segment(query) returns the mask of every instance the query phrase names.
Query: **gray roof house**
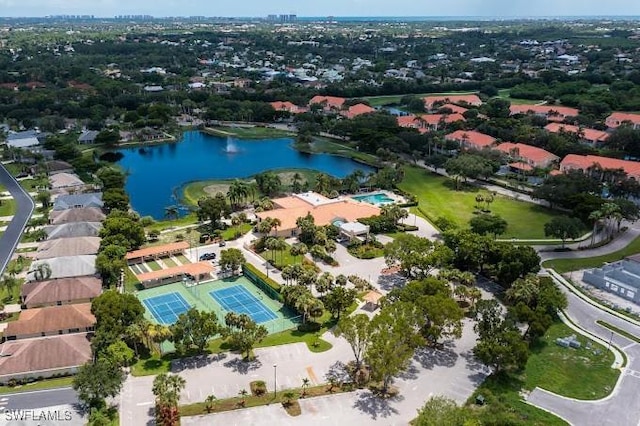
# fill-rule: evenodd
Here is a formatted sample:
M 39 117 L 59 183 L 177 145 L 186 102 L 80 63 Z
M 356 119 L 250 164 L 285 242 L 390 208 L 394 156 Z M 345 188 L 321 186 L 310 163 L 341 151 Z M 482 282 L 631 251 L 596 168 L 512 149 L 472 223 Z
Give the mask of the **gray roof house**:
M 52 279 L 72 277 L 85 276 L 89 275 L 94 276 L 97 272 L 95 266 L 96 255 L 81 255 L 77 256 L 67 256 L 35 261 L 31 265 L 26 277 L 26 281 L 36 281 L 40 278 Z M 51 271 L 51 275 L 47 277 L 42 277 L 38 276 L 37 269 L 39 264 L 48 264 Z
M 78 137 L 78 142 L 82 144 L 91 144 L 95 143 L 96 136 L 100 133 L 97 131 L 89 130 L 81 132 L 83 133 Z
M 22 148 L 22 149 L 38 147 L 40 146 L 40 141 L 35 137 L 29 137 L 27 138 L 11 139 L 7 139 L 7 146 L 14 148 Z
M 57 225 L 49 225 L 44 227 L 44 231 L 47 235 L 47 240 L 52 240 L 62 238 L 93 237 L 97 237 L 102 227 L 102 222 L 74 222 L 72 223 L 68 223 Z
M 27 131 L 15 132 L 10 132 L 7 137 L 7 141 L 12 141 L 22 139 L 34 138 L 38 138 L 41 134 L 42 133 L 36 130 L 25 130 Z
M 62 210 L 54 211 L 50 212 L 49 217 L 50 224 L 54 225 L 58 225 L 66 223 L 81 222 L 101 222 L 107 217 L 100 208 L 92 207 L 88 207 L 86 208 L 81 208 Z
M 54 202 L 53 209 L 54 211 L 78 208 L 96 207 L 101 209 L 103 206 L 102 197 L 102 193 L 87 193 L 85 194 L 78 194 L 62 195 L 56 198 Z
M 36 259 L 46 259 L 64 256 L 89 255 L 96 254 L 99 248 L 101 239 L 98 237 L 74 237 L 70 238 L 61 238 L 45 241 L 39 244 L 38 250 L 35 256 Z

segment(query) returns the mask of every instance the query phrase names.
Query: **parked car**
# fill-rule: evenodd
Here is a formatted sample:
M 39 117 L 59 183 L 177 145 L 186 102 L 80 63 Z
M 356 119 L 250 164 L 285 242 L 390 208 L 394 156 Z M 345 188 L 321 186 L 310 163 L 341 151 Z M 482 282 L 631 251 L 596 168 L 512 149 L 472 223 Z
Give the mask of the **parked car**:
M 215 260 L 216 258 L 216 254 L 214 253 L 206 253 L 202 255 L 201 255 L 199 259 L 200 261 L 211 260 Z
M 226 246 L 226 242 L 223 240 L 222 239 L 219 243 L 220 248 L 221 247 L 225 247 Z

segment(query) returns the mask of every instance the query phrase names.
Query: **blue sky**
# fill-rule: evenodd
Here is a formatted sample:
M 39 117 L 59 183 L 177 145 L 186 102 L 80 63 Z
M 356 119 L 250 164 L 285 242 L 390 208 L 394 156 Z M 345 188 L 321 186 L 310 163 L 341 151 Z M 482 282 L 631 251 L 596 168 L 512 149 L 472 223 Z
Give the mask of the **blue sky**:
M 118 14 L 149 14 L 155 16 L 181 16 L 194 15 L 217 16 L 265 16 L 269 14 L 294 13 L 303 16 L 501 16 L 507 17 L 518 16 L 567 16 L 620 15 L 640 15 L 640 1 L 636 0 L 450 0 L 443 1 L 431 0 L 246 0 L 235 1 L 215 0 L 161 0 L 156 2 L 147 0 L 0 0 L 0 16 L 42 16 L 50 14 L 91 14 L 108 17 Z

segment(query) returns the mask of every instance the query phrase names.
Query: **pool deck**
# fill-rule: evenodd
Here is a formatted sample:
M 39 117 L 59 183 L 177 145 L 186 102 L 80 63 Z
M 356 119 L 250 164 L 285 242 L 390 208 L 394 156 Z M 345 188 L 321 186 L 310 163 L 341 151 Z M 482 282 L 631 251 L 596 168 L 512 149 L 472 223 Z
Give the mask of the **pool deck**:
M 355 201 L 362 202 L 378 206 L 389 204 L 400 204 L 405 203 L 408 201 L 403 197 L 390 191 L 382 190 L 376 190 L 378 191 L 364 192 L 355 194 L 348 196 Z M 383 202 L 379 203 L 371 202 L 364 200 L 365 198 L 374 197 L 377 195 L 382 195 L 393 201 L 387 202 Z

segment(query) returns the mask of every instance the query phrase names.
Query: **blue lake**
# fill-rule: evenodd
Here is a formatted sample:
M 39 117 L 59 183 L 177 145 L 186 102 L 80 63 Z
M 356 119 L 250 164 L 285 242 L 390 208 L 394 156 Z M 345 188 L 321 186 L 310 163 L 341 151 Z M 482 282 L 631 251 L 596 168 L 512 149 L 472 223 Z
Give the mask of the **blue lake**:
M 254 140 L 230 139 L 212 136 L 196 131 L 191 131 L 183 134 L 182 140 L 175 143 L 166 143 L 150 146 L 125 148 L 117 151 L 125 156 L 118 162 L 128 174 L 126 189 L 131 199 L 132 207 L 142 216 L 151 216 L 157 219 L 163 218 L 165 207 L 179 203 L 175 196 L 181 194 L 181 188 L 187 183 L 200 180 L 245 178 L 267 170 L 287 168 L 314 169 L 341 178 L 360 168 L 367 173 L 374 169 L 350 159 L 327 154 L 307 154 L 299 152 L 292 147 L 293 140 L 289 138 Z

